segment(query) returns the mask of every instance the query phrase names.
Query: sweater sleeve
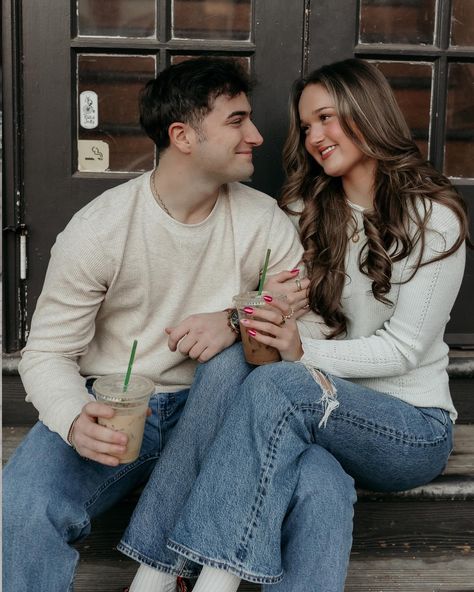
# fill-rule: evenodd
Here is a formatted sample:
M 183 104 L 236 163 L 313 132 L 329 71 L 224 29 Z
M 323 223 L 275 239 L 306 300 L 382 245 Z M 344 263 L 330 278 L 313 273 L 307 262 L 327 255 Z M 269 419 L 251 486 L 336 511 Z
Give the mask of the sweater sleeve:
M 465 245 L 462 245 L 455 253 L 441 260 L 429 263 L 419 268 L 413 278 L 405 284 L 400 285 L 399 295 L 392 315 L 375 334 L 354 339 L 321 341 L 308 338 L 302 338 L 304 355 L 301 361 L 306 364 L 343 378 L 368 378 L 388 376 L 400 376 L 417 367 L 434 340 L 441 335 L 449 319 L 449 315 L 461 284 L 465 262 Z M 444 231 L 434 231 L 425 249 L 422 261 L 428 261 L 451 247 L 459 235 L 459 224 L 455 221 Z M 407 259 L 406 271 L 408 275 L 417 258 L 415 250 Z
M 275 202 L 273 209 L 273 216 L 268 237 L 268 246 L 272 251 L 268 270 L 268 274 L 274 274 L 284 270 L 290 270 L 297 267 L 301 262 L 303 250 L 297 231 L 286 215 Z
M 74 418 L 81 412 L 82 407 L 91 400 L 80 373 L 78 358 L 85 353 L 94 334 L 96 314 L 104 298 L 108 281 L 107 262 L 101 246 L 85 224 L 74 218 L 63 232 L 59 235 L 52 251 L 43 289 L 36 307 L 27 344 L 22 353 L 19 370 L 27 395 L 26 400 L 34 404 L 39 413 L 39 417 L 48 428 L 57 433 L 66 441 L 69 428 Z M 108 267 L 112 267 L 109 260 Z

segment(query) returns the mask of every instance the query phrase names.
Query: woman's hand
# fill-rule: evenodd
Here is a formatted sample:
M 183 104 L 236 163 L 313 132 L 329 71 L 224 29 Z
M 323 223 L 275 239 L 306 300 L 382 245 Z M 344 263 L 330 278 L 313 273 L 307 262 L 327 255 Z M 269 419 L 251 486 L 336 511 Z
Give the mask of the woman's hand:
M 264 286 L 264 290 L 268 292 L 275 297 L 282 295 L 286 296 L 288 305 L 293 307 L 295 319 L 299 318 L 307 312 L 308 304 L 308 289 L 310 282 L 308 278 L 298 278 L 301 273 L 299 269 L 295 269 L 290 271 L 283 271 L 275 275 L 268 277 Z
M 249 315 L 255 315 L 255 318 L 241 320 L 242 330 L 247 332 L 258 342 L 275 347 L 280 353 L 282 360 L 289 361 L 297 361 L 303 356 L 304 352 L 302 347 L 297 324 L 295 319 L 296 315 L 291 307 L 288 303 L 269 296 L 264 296 L 269 306 L 267 309 L 246 307 L 245 312 Z

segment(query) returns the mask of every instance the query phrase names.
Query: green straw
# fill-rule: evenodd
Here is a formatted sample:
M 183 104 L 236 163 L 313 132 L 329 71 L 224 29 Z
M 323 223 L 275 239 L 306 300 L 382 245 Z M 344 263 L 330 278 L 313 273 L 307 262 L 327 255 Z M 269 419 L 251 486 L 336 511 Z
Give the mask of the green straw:
M 266 256 L 258 289 L 258 295 L 262 294 L 264 284 L 267 270 L 268 266 L 271 249 L 267 249 Z
M 131 374 L 137 346 L 137 340 L 134 340 L 130 356 L 127 372 L 126 374 L 122 392 L 127 392 L 128 386 L 130 379 Z

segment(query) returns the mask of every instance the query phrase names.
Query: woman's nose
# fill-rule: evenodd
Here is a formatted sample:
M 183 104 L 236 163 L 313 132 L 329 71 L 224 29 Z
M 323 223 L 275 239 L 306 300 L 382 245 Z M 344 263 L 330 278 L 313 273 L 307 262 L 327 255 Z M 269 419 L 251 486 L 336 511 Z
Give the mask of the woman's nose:
M 323 142 L 324 136 L 323 131 L 321 127 L 317 125 L 312 125 L 307 132 L 306 139 L 311 145 L 317 145 Z

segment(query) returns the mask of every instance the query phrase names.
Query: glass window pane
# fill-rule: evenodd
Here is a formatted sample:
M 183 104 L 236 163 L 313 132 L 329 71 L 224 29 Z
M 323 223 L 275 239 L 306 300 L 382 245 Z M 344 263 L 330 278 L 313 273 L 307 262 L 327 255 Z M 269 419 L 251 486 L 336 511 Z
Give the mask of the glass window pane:
M 445 161 L 444 174 L 455 177 L 474 178 L 474 63 L 452 63 L 449 67 L 446 125 Z
M 451 45 L 458 46 L 474 46 L 474 0 L 452 0 L 451 36 Z
M 97 36 L 144 37 L 154 36 L 156 19 L 155 8 L 155 0 L 77 0 L 78 24 L 78 34 L 84 36 Z
M 393 90 L 401 110 L 406 119 L 415 141 L 423 155 L 427 158 L 429 149 L 430 115 L 433 71 L 431 64 L 423 63 L 393 62 L 374 62 L 387 78 Z
M 188 39 L 201 39 L 234 40 L 246 41 L 250 40 L 252 6 L 250 0 L 173 0 L 173 17 L 172 34 L 173 38 Z
M 138 96 L 141 89 L 147 81 L 155 77 L 155 56 L 146 56 L 79 54 L 78 62 L 78 171 L 134 171 L 139 172 L 151 169 L 154 165 L 154 144 L 141 129 L 139 122 Z
M 398 0 L 360 0 L 360 20 L 359 43 L 410 44 L 432 45 L 434 41 L 435 18 L 436 0 L 406 0 L 402 2 Z

